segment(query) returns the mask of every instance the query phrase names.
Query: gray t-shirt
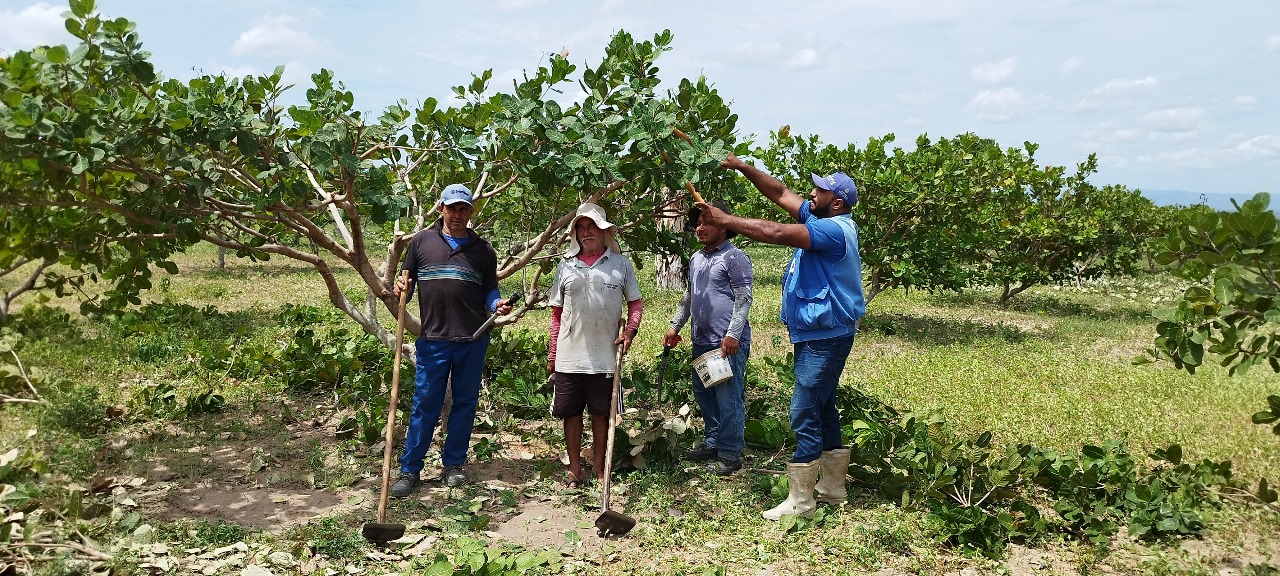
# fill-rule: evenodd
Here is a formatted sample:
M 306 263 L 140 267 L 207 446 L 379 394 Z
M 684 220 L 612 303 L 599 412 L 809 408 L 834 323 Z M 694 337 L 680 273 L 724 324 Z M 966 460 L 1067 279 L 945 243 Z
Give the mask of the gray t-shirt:
M 616 349 L 614 342 L 618 336 L 626 303 L 641 298 L 635 269 L 628 258 L 607 248 L 605 252 L 593 265 L 588 266 L 575 256 L 561 259 L 551 286 L 548 305 L 563 307 L 556 351 L 555 368 L 556 372 L 595 374 L 612 373 L 615 367 Z
M 710 251 L 704 249 L 695 251 L 689 263 L 688 306 L 691 319 L 691 336 L 694 344 L 706 346 L 718 346 L 726 335 L 731 334 L 731 325 L 734 319 L 735 292 L 747 291 L 747 301 L 749 306 L 753 272 L 751 258 L 727 240 Z M 751 335 L 744 309 L 739 320 L 742 324 L 740 334 L 734 334 L 739 342 L 750 341 Z M 682 324 L 684 319 L 677 316 L 677 320 Z

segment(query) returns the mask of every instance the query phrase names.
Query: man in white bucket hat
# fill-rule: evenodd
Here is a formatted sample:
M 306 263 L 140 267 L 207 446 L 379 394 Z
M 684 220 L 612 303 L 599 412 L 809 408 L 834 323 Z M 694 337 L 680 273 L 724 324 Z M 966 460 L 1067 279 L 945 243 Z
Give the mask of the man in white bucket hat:
M 685 455 L 692 461 L 714 461 L 709 470 L 719 476 L 728 476 L 742 467 L 741 456 L 745 443 L 745 399 L 744 380 L 752 333 L 748 319 L 752 298 L 753 269 L 751 259 L 729 241 L 737 233 L 722 226 L 717 226 L 701 219 L 701 207 L 695 206 L 689 211 L 686 226 L 704 247 L 691 255 L 686 288 L 664 337 L 664 347 L 673 347 L 681 341 L 679 333 L 685 322 L 689 320 L 694 359 L 716 350 L 727 362 L 732 374 L 726 381 L 710 387 L 706 386 L 698 370 L 693 370 L 692 385 L 704 422 L 704 440 Z M 728 206 L 717 200 L 710 204 L 728 214 Z
M 619 345 L 626 354 L 638 329 L 642 315 L 642 302 L 635 270 L 630 260 L 622 253 L 614 236 L 617 227 L 606 219 L 604 208 L 592 203 L 582 203 L 568 229 L 569 248 L 558 265 L 548 299 L 552 310 L 547 371 L 553 374 L 554 392 L 551 410 L 553 416 L 562 420 L 570 465 L 565 484 L 576 488 L 583 480 L 581 453 L 584 409 L 591 414 L 593 465 L 597 479 L 603 480 L 608 472 L 604 467 L 613 374 Z M 618 332 L 626 305 L 625 330 Z

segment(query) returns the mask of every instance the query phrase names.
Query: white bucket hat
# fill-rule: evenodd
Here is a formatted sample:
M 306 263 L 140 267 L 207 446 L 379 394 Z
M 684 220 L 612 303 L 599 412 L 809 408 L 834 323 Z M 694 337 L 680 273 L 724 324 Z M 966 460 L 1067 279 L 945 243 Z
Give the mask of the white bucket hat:
M 621 254 L 621 250 L 614 236 L 614 224 L 607 221 L 604 209 L 596 204 L 587 202 L 580 205 L 577 210 L 575 216 L 570 222 L 566 230 L 569 240 L 569 248 L 565 253 L 565 257 L 572 257 L 577 255 L 581 248 L 576 238 L 575 227 L 577 221 L 584 217 L 589 218 L 594 221 L 597 227 L 606 233 L 605 240 L 606 246 L 617 254 Z

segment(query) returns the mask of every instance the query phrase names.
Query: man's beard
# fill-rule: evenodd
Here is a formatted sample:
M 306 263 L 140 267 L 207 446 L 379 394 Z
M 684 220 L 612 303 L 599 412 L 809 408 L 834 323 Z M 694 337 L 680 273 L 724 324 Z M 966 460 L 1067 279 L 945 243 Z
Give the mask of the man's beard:
M 829 204 L 820 208 L 814 201 L 810 201 L 810 212 L 814 217 L 821 218 L 825 218 L 831 216 L 831 208 Z

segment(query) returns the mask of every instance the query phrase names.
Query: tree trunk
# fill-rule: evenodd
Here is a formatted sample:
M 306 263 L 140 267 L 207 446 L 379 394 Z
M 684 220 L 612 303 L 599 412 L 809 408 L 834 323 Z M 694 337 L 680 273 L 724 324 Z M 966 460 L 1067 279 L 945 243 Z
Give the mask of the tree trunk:
M 670 290 L 684 289 L 686 280 L 686 262 L 683 254 L 673 255 L 665 255 L 659 254 L 656 258 L 656 275 L 655 282 L 658 288 Z M 660 230 L 672 230 L 683 233 L 686 218 L 683 209 L 684 202 L 682 198 L 672 209 L 664 213 L 672 216 L 658 218 L 657 225 Z M 681 244 L 682 252 L 685 244 L 682 240 Z
M 222 271 L 225 267 L 225 259 L 226 253 L 228 249 L 224 246 L 219 246 L 217 258 L 217 269 Z
M 685 265 L 682 257 L 675 255 L 667 255 L 669 256 L 658 255 L 656 258 L 656 284 L 658 288 L 672 290 L 683 289 L 685 284 Z

